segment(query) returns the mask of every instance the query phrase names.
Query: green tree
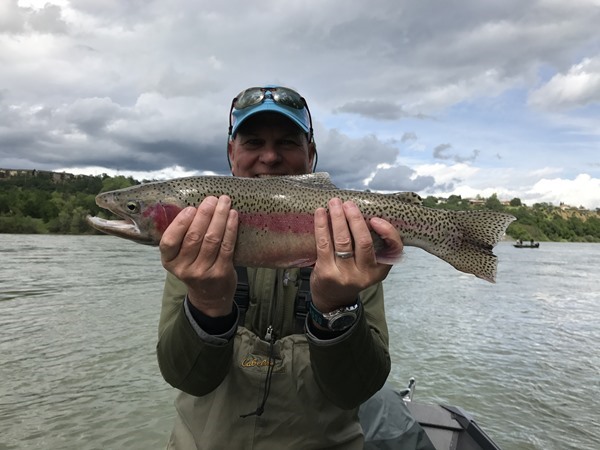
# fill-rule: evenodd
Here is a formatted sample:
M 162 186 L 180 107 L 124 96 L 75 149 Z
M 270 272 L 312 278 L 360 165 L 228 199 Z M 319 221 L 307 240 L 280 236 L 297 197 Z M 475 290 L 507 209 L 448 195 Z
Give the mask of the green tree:
M 423 200 L 423 205 L 427 207 L 434 208 L 436 207 L 438 203 L 438 199 L 437 197 L 429 196 Z
M 497 194 L 494 193 L 491 197 L 487 198 L 485 202 L 485 208 L 489 210 L 497 211 L 501 211 L 505 210 L 499 199 L 497 198 Z
M 130 177 L 118 176 L 110 178 L 104 178 L 102 181 L 102 188 L 100 192 L 105 192 L 109 191 L 122 189 L 128 187 L 139 184 L 137 181 Z
M 453 210 L 459 210 L 463 208 L 463 201 L 461 196 L 459 195 L 450 195 L 447 200 L 443 206 L 444 209 Z

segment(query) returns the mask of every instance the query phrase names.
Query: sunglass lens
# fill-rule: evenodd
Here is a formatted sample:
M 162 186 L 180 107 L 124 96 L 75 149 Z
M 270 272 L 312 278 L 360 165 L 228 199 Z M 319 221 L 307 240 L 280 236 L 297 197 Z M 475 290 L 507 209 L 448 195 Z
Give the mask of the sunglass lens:
M 304 109 L 304 104 L 299 94 L 295 91 L 283 88 L 277 88 L 277 90 L 273 92 L 273 99 L 278 103 L 297 109 Z
M 242 109 L 258 104 L 263 100 L 264 96 L 264 92 L 262 92 L 260 88 L 250 88 L 243 91 L 237 96 L 237 100 L 234 105 L 236 109 Z

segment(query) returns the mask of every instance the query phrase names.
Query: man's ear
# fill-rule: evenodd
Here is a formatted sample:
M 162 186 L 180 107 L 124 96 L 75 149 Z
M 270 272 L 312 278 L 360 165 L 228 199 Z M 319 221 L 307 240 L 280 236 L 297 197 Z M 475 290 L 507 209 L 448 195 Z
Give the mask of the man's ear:
M 317 151 L 316 144 L 313 139 L 309 144 L 308 150 L 309 152 L 309 161 L 312 172 L 315 172 L 318 160 L 318 156 Z
M 228 138 L 227 147 L 227 156 L 228 162 L 232 175 L 236 175 L 233 172 L 232 164 L 233 152 L 232 139 L 230 138 Z

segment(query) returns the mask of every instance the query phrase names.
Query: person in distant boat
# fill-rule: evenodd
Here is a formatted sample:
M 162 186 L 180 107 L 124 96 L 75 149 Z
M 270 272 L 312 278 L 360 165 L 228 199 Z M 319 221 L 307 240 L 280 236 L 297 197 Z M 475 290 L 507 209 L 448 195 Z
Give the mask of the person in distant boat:
M 391 266 L 377 263 L 370 228 L 379 234 L 394 253 L 401 254 L 403 247 L 400 235 L 389 222 L 374 218 L 367 223 L 354 203 L 333 199 L 314 214 L 317 259 L 313 270 L 297 269 L 234 268 L 233 255 L 240 216 L 231 206 L 230 197 L 208 197 L 196 208 L 185 208 L 165 231 L 160 244 L 161 261 L 168 272 L 163 295 L 157 355 L 161 372 L 166 381 L 181 391 L 176 401 L 177 417 L 167 448 L 177 449 L 364 449 L 363 431 L 357 417 L 358 407 L 382 388 L 391 368 L 382 286 Z M 233 176 L 256 177 L 310 174 L 318 161 L 308 103 L 295 91 L 278 85 L 245 89 L 233 99 L 230 110 L 227 154 Z
M 530 244 L 533 248 L 534 244 L 534 240 L 532 238 L 530 241 Z

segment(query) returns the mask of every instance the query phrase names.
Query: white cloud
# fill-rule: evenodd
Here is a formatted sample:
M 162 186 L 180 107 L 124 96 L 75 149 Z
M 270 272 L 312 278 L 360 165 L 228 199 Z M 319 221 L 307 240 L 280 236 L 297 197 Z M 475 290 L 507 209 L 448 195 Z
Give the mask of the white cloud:
M 563 202 L 569 205 L 578 207 L 583 206 L 588 209 L 592 209 L 600 207 L 600 178 L 593 178 L 589 175 L 584 173 L 577 176 L 573 179 L 566 179 L 560 178 L 548 179 L 544 178 L 535 183 L 526 193 L 526 198 L 533 199 L 530 201 L 551 203 L 557 205 Z
M 593 58 L 586 58 L 580 63 L 571 67 L 566 74 L 556 74 L 544 85 L 530 93 L 528 103 L 534 107 L 546 110 L 555 110 L 575 108 L 594 103 L 600 103 L 600 56 Z
M 582 206 L 592 210 L 600 207 L 600 178 L 595 178 L 584 172 L 571 178 L 550 177 L 563 171 L 559 168 L 547 167 L 531 172 L 525 172 L 521 169 L 501 169 L 479 168 L 464 164 L 447 165 L 437 164 L 416 166 L 415 171 L 419 176 L 431 176 L 435 178 L 435 186 L 421 194 L 445 197 L 449 195 L 459 195 L 465 198 L 473 198 L 477 196 L 487 198 L 495 194 L 502 200 L 509 200 L 513 198 L 519 198 L 525 203 L 529 205 L 536 203 L 550 203 L 557 206 L 562 202 L 577 207 Z
M 450 165 L 439 163 L 434 164 L 425 164 L 416 166 L 415 169 L 416 173 L 420 176 L 434 176 L 437 185 L 448 185 L 460 180 L 471 179 L 477 175 L 480 171 L 480 169 L 467 164 L 461 163 Z
M 375 173 L 369 180 L 368 188 L 379 191 L 396 192 L 404 191 L 413 192 L 419 192 L 431 187 L 436 182 L 433 176 L 424 176 L 418 175 L 412 168 L 402 165 L 398 165 L 387 167 L 380 165 Z

